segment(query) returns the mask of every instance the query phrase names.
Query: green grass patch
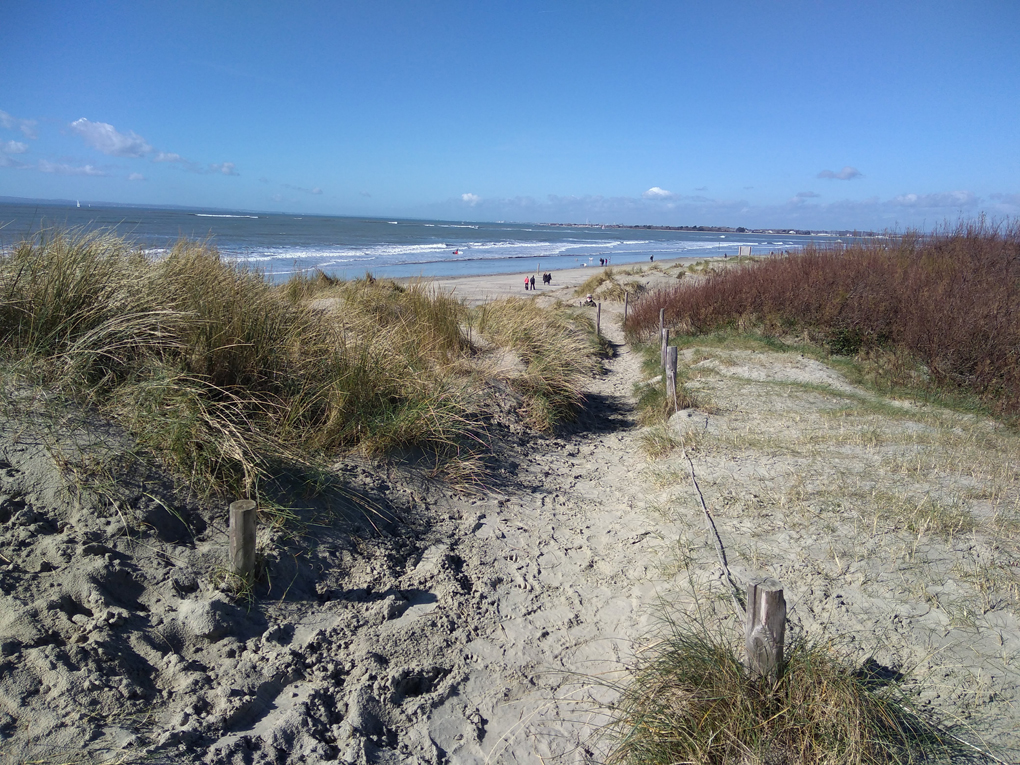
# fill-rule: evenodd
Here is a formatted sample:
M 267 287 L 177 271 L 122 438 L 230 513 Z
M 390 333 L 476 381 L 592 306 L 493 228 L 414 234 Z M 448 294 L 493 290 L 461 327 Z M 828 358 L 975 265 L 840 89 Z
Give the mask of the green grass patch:
M 736 763 L 779 765 L 807 763 L 835 763 L 857 765 L 975 760 L 974 753 L 917 704 L 908 690 L 908 679 L 871 661 L 859 667 L 838 646 L 801 639 L 788 645 L 785 665 L 778 680 L 753 676 L 746 670 L 732 642 L 701 627 L 672 623 L 664 640 L 644 654 L 614 708 L 613 747 L 607 762 L 620 765 L 694 763 L 701 765 Z

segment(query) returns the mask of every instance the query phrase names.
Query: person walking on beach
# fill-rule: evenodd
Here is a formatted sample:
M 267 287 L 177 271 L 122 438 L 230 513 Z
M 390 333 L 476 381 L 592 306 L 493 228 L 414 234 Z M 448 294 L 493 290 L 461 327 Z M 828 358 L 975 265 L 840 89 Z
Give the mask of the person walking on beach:
M 526 291 L 529 289 L 529 278 L 526 276 L 524 280 L 524 287 Z
M 535 290 L 536 280 L 534 275 L 533 274 L 530 278 L 530 284 L 531 290 Z

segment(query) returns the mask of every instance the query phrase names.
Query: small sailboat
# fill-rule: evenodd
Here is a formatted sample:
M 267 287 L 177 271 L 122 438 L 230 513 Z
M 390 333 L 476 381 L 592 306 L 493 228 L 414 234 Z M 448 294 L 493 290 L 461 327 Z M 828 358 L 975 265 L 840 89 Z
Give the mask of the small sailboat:
M 80 208 L 80 200 L 76 200 L 76 204 L 77 208 Z

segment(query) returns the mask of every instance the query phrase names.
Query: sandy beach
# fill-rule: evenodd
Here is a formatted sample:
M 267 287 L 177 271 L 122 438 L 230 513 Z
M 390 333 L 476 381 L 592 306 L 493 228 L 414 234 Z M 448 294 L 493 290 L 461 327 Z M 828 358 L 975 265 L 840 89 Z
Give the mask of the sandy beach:
M 477 305 L 488 301 L 512 296 L 521 297 L 554 297 L 568 302 L 573 299 L 572 291 L 601 270 L 611 269 L 617 272 L 644 271 L 640 280 L 648 289 L 675 283 L 675 276 L 664 273 L 703 260 L 698 258 L 679 258 L 619 266 L 590 266 L 550 271 L 523 272 L 477 276 L 435 278 L 426 280 L 441 290 L 454 295 L 469 305 Z M 535 275 L 536 283 L 535 291 L 524 290 L 524 278 Z M 552 283 L 547 285 L 542 283 L 542 273 L 552 273 Z M 411 279 L 400 279 L 402 283 Z
M 0 415 L 0 758 L 10 762 L 341 763 L 598 763 L 611 745 L 601 734 L 610 703 L 639 656 L 656 645 L 666 617 L 683 620 L 696 611 L 739 643 L 743 629 L 678 443 L 686 446 L 738 583 L 769 575 L 785 584 L 790 633 L 838 643 L 855 660 L 913 672 L 924 681 L 920 704 L 959 721 L 969 740 L 1007 762 L 1020 762 L 1020 559 L 1007 531 L 1020 506 L 1020 451 L 1016 435 L 989 420 L 871 394 L 819 362 L 793 353 L 695 347 L 682 353 L 698 405 L 651 433 L 636 421 L 636 395 L 650 380 L 621 332 L 621 304 L 604 303 L 601 324 L 616 353 L 589 385 L 583 419 L 550 437 L 516 425 L 493 431 L 498 466 L 479 492 L 456 490 L 401 462 L 344 461 L 334 466 L 347 487 L 343 494 L 314 496 L 296 491 L 287 506 L 263 509 L 258 540 L 267 576 L 250 605 L 229 598 L 220 588 L 227 553 L 226 504 L 202 502 L 142 460 L 124 432 L 67 403 L 59 412 L 39 406 L 46 391 L 6 391 L 10 403 Z M 553 286 L 523 291 L 524 273 L 433 281 L 471 305 L 510 295 L 568 302 L 593 267 L 553 272 Z M 635 278 L 654 286 L 676 282 L 673 260 Z M 675 444 L 649 458 L 650 439 Z

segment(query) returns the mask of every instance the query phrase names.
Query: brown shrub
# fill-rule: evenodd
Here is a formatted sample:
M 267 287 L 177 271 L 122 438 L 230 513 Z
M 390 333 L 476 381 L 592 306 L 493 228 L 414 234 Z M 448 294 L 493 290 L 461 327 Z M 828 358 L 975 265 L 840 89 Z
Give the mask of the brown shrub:
M 657 329 L 659 309 L 664 307 L 667 324 L 696 334 L 726 327 L 756 326 L 771 334 L 802 332 L 827 343 L 834 353 L 851 355 L 875 347 L 906 350 L 927 367 L 934 384 L 971 390 L 1002 413 L 1020 415 L 1020 221 L 998 226 L 981 221 L 926 235 L 912 233 L 896 238 L 844 246 L 812 246 L 799 253 L 715 273 L 699 285 L 682 284 L 651 294 L 637 303 L 630 312 L 627 329 L 632 336 L 645 336 Z

